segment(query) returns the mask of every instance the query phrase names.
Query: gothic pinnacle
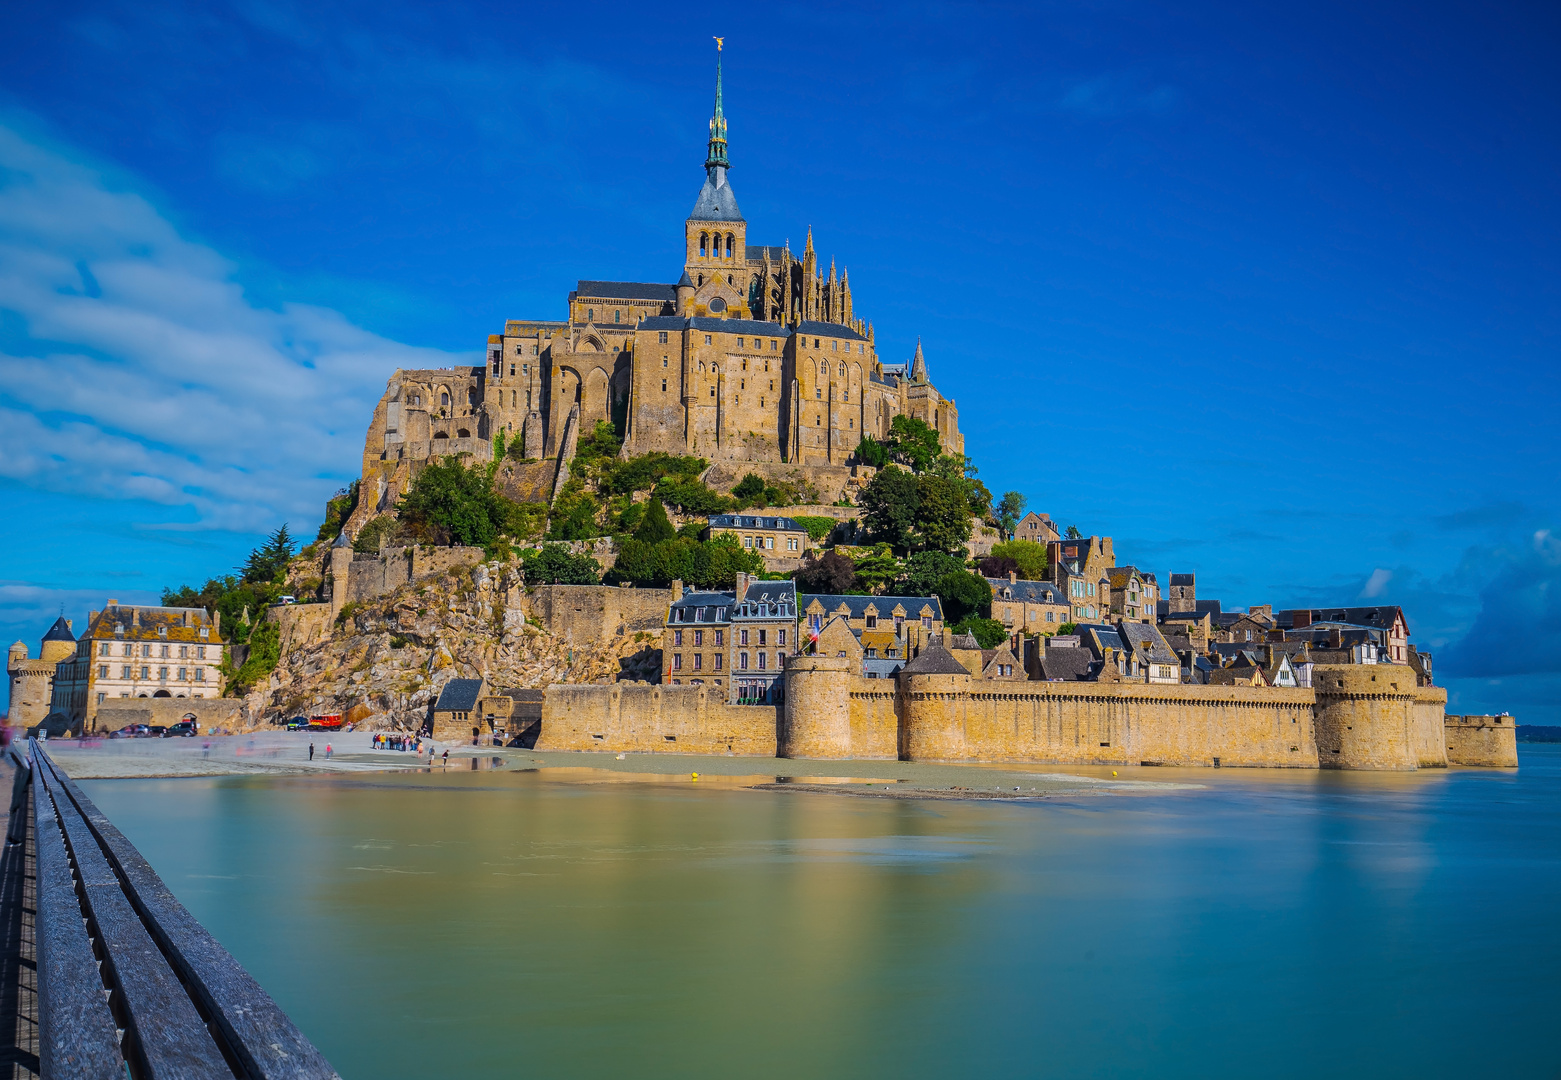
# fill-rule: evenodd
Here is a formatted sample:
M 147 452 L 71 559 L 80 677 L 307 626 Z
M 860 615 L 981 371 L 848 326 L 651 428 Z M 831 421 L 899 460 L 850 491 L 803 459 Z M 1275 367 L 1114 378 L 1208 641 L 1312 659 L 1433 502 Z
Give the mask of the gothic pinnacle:
M 709 170 L 730 168 L 727 147 L 727 122 L 724 116 L 722 98 L 722 68 L 720 55 L 723 39 L 716 38 L 718 44 L 717 77 L 713 114 L 710 123 L 710 135 L 706 168 Z

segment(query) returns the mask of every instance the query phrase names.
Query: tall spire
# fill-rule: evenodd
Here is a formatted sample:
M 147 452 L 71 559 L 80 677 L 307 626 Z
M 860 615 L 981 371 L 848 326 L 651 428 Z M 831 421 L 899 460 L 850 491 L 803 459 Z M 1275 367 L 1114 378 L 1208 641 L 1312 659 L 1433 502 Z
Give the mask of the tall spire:
M 716 37 L 718 48 L 716 88 L 713 115 L 710 124 L 710 135 L 706 167 L 710 172 L 711 179 L 720 182 L 720 178 L 714 170 L 719 169 L 724 170 L 730 168 L 727 147 L 727 122 L 724 116 L 722 100 L 722 77 L 721 54 L 724 38 Z
M 927 370 L 922 348 L 921 340 L 918 336 L 916 349 L 913 359 L 910 374 L 912 384 L 920 384 L 928 382 Z

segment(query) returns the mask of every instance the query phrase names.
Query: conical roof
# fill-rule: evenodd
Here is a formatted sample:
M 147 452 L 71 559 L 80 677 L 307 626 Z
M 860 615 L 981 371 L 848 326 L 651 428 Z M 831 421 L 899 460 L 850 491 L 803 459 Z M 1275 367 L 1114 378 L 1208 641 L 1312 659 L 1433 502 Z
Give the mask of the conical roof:
M 919 337 L 911 367 L 910 376 L 912 383 L 924 383 L 928 381 L 927 370 L 920 339 Z
M 76 639 L 65 617 L 61 615 L 42 638 L 43 642 L 56 641 L 76 642 Z
M 902 674 L 930 674 L 970 675 L 969 670 L 963 665 L 945 648 L 940 644 L 931 644 L 922 650 L 920 654 L 901 669 Z

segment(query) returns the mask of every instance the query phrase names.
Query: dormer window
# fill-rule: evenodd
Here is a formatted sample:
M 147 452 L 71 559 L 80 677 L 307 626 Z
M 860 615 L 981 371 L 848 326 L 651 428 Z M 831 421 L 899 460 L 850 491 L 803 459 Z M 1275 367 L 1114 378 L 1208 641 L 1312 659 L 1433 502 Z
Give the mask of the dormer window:
M 166 639 L 167 637 L 167 628 L 164 626 L 160 626 L 158 629 L 158 634 L 159 638 Z
M 201 627 L 199 630 L 199 637 L 203 640 L 209 639 L 209 628 L 205 627 Z

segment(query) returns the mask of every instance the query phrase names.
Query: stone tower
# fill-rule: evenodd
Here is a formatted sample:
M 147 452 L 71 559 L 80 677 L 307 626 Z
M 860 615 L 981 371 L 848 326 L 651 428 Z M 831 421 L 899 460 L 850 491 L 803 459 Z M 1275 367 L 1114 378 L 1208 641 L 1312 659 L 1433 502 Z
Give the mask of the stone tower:
M 1170 579 L 1168 599 L 1169 607 L 1170 613 L 1196 612 L 1196 594 L 1195 573 L 1171 573 Z
M 54 678 L 58 664 L 74 654 L 77 646 L 70 621 L 60 616 L 41 640 L 39 660 L 29 659 L 27 647 L 19 640 L 8 649 L 9 702 L 8 717 L 12 726 L 30 728 L 42 723 L 49 715 L 53 693 Z

